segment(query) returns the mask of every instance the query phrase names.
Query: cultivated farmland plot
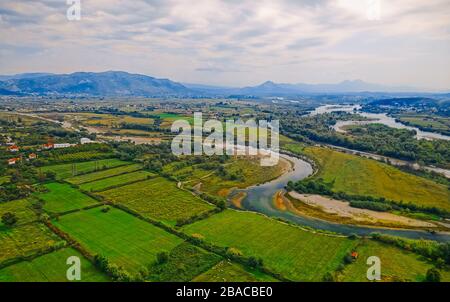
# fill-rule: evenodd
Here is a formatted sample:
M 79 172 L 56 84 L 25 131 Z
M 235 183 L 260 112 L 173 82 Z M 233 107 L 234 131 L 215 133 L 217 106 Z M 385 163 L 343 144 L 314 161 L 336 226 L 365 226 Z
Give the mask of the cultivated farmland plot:
M 136 171 L 142 169 L 142 166 L 139 164 L 134 164 L 130 165 L 122 166 L 115 168 L 113 168 L 97 172 L 90 173 L 77 176 L 66 179 L 70 183 L 78 185 L 99 180 L 118 175 Z
M 59 220 L 53 222 L 56 226 L 71 236 L 89 251 L 93 254 L 99 254 L 107 257 L 110 262 L 121 266 L 126 270 L 131 273 L 137 274 L 141 268 L 146 268 L 156 260 L 156 253 L 164 251 L 169 251 L 182 242 L 183 240 L 133 216 L 118 209 L 112 208 L 106 213 L 102 212 L 100 208 L 96 208 L 88 210 L 77 212 L 60 217 Z
M 266 266 L 272 270 L 280 273 L 287 278 L 298 281 L 320 281 L 327 272 L 336 270 L 345 255 L 349 253 L 357 242 L 345 238 L 333 237 L 311 233 L 253 213 L 227 210 L 201 221 L 186 226 L 182 229 L 190 234 L 198 234 L 204 237 L 206 241 L 220 246 L 237 248 L 246 256 L 253 256 L 262 257 Z
M 97 203 L 98 202 L 89 196 L 82 193 L 76 189 L 67 184 L 55 183 L 45 184 L 45 186 L 49 192 L 37 194 L 37 197 L 44 201 L 44 209 L 49 212 L 54 213 L 62 213 L 74 210 L 83 208 Z
M 18 220 L 17 224 L 20 225 L 35 221 L 37 218 L 37 216 L 31 207 L 33 203 L 27 199 L 22 199 L 3 203 L 0 203 L 0 217 L 9 212 L 15 215 Z M 4 225 L 0 220 L 0 230 Z
M 81 282 L 102 282 L 111 281 L 108 277 L 99 271 L 77 251 L 71 248 L 63 248 L 45 255 L 32 259 L 34 260 L 21 262 L 6 267 L 0 270 L 0 282 L 68 282 L 66 274 L 68 266 L 66 262 L 69 257 L 76 256 L 81 260 Z
M 80 189 L 91 192 L 98 192 L 106 190 L 118 186 L 123 186 L 134 182 L 146 180 L 147 179 L 156 176 L 156 174 L 150 172 L 144 171 L 135 171 L 137 172 L 128 173 L 95 181 L 86 183 L 80 185 Z
M 366 276 L 367 268 L 366 259 L 373 255 L 377 255 L 380 259 L 382 265 L 381 276 L 383 281 L 388 282 L 404 281 L 413 282 L 421 282 L 425 281 L 425 276 L 428 269 L 432 268 L 433 264 L 424 260 L 422 256 L 401 250 L 386 244 L 367 240 L 360 244 L 357 249 L 359 256 L 355 263 L 347 265 L 339 281 L 350 282 L 367 282 Z M 450 280 L 450 271 L 446 270 L 441 270 L 442 280 Z
M 38 223 L 33 223 L 26 225 L 0 230 L 0 245 L 1 249 L 0 258 L 0 264 L 7 260 L 10 260 L 17 257 L 30 256 L 44 249 L 46 249 L 62 243 L 62 240 L 50 231 L 45 225 Z
M 51 171 L 55 173 L 58 179 L 63 179 L 75 176 L 76 175 L 97 171 L 95 170 L 99 169 L 108 168 L 112 168 L 129 164 L 129 162 L 122 161 L 117 159 L 105 159 L 103 160 L 93 161 L 73 163 L 57 165 L 47 166 L 40 168 L 39 169 L 43 172 Z
M 259 282 L 257 281 L 266 282 L 277 282 L 277 280 L 269 276 L 255 270 L 251 271 L 245 268 L 238 264 L 231 262 L 227 260 L 223 260 L 217 264 L 209 270 L 199 275 L 192 280 L 194 282 Z
M 99 194 L 109 201 L 124 205 L 146 217 L 156 219 L 174 225 L 178 219 L 185 219 L 205 212 L 214 209 L 214 207 L 195 196 L 190 192 L 179 189 L 175 183 L 161 177 L 156 178 L 137 183 L 105 191 Z

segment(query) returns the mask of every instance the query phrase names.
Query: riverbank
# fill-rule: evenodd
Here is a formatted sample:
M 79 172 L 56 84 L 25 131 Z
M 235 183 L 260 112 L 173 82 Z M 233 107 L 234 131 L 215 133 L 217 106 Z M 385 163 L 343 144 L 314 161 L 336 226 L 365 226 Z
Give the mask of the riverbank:
M 298 214 L 311 216 L 317 218 L 335 222 L 357 225 L 366 225 L 378 227 L 384 227 L 400 229 L 412 229 L 427 230 L 434 229 L 449 230 L 440 226 L 430 222 L 410 218 L 385 212 L 379 212 L 371 210 L 351 207 L 349 202 L 334 199 L 318 195 L 306 194 L 300 194 L 296 192 L 290 192 L 286 195 L 283 195 L 285 204 L 284 207 L 288 208 Z

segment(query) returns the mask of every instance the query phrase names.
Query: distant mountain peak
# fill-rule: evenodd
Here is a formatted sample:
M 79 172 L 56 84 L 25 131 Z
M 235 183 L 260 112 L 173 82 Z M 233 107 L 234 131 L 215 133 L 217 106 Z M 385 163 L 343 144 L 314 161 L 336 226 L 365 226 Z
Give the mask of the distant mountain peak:
M 186 95 L 192 93 L 189 89 L 179 83 L 164 79 L 158 79 L 143 75 L 129 73 L 121 71 L 106 71 L 104 72 L 77 72 L 69 74 L 53 74 L 36 77 L 20 77 L 7 79 L 0 82 L 0 93 L 6 94 L 41 95 L 74 95 L 97 96 L 139 96 L 148 97 L 155 96 Z

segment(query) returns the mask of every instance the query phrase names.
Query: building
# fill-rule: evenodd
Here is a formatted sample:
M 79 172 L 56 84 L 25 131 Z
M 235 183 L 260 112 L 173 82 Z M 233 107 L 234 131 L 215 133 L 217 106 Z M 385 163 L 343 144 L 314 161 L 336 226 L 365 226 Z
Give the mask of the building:
M 8 151 L 13 152 L 19 152 L 20 149 L 19 148 L 17 145 L 13 145 L 9 147 L 8 146 Z
M 10 158 L 12 159 L 8 159 L 8 165 L 15 165 L 19 160 L 20 162 L 20 158 Z
M 85 144 L 93 143 L 95 142 L 88 138 L 82 138 L 81 137 L 80 142 L 82 145 Z
M 67 148 L 73 146 L 72 144 L 66 143 L 63 143 L 59 144 L 54 144 L 53 147 L 55 149 Z
M 48 144 L 44 144 L 43 147 L 44 150 L 49 150 L 54 148 L 54 144 L 50 143 L 46 143 Z
M 32 154 L 29 154 L 28 158 L 31 160 L 32 159 L 36 159 L 37 157 L 38 156 L 34 153 L 30 153 Z

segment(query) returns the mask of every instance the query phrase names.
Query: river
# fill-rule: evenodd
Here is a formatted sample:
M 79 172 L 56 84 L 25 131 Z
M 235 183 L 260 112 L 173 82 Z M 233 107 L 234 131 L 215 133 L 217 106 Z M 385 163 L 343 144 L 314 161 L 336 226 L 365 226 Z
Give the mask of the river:
M 310 227 L 316 229 L 329 231 L 346 235 L 355 234 L 362 236 L 370 234 L 374 232 L 414 239 L 426 239 L 440 241 L 450 241 L 450 234 L 446 233 L 440 233 L 432 234 L 425 231 L 407 230 L 403 230 L 369 227 L 339 224 L 304 216 L 300 216 L 288 211 L 282 211 L 275 208 L 273 204 L 273 200 L 274 196 L 278 191 L 283 190 L 288 181 L 297 181 L 305 178 L 309 176 L 313 173 L 312 165 L 301 159 L 286 155 L 280 155 L 285 159 L 293 163 L 295 168 L 280 177 L 267 183 L 250 187 L 246 189 L 236 190 L 232 193 L 244 192 L 247 194 L 242 203 L 242 207 L 246 210 L 252 211 L 264 214 L 270 217 L 280 218 L 302 226 Z
M 332 112 L 341 111 L 358 114 L 369 119 L 368 121 L 338 121 L 333 128 L 338 132 L 345 132 L 344 127 L 352 125 L 361 125 L 375 123 L 383 124 L 393 128 L 411 130 L 416 132 L 416 139 L 426 139 L 431 140 L 435 139 L 450 140 L 450 136 L 443 135 L 438 133 L 423 131 L 416 127 L 408 126 L 398 122 L 393 118 L 389 116 L 385 113 L 377 114 L 360 111 L 361 107 L 360 105 L 325 105 L 317 108 L 309 114 L 311 115 L 315 115 Z

